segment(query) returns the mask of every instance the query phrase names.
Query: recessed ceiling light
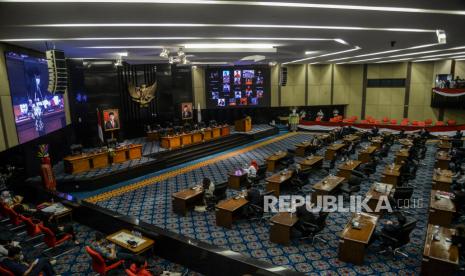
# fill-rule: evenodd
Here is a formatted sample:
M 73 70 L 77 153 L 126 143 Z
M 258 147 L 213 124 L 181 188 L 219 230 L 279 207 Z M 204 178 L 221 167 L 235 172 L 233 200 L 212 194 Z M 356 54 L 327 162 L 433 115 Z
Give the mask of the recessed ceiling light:
M 371 56 L 375 55 L 379 55 L 388 53 L 392 53 L 401 51 L 412 50 L 416 49 L 429 47 L 441 45 L 439 43 L 435 43 L 433 44 L 429 44 L 419 45 L 411 47 L 399 49 L 376 52 L 365 54 L 353 56 L 340 58 L 329 60 L 329 62 L 336 61 L 347 60 L 347 59 L 363 57 Z
M 413 60 L 413 62 L 421 62 L 432 61 L 441 60 L 444 58 L 434 58 L 430 59 L 425 59 Z
M 426 58 L 432 58 L 446 56 L 451 56 L 456 55 L 465 54 L 465 52 L 456 52 L 454 53 L 447 53 L 443 54 L 431 55 L 419 57 L 423 59 Z
M 350 52 L 362 49 L 356 45 L 354 48 L 347 50 L 335 52 L 325 54 L 317 56 L 306 58 L 296 60 L 283 63 L 281 64 L 285 65 L 283 64 L 295 63 L 299 62 L 313 59 L 328 56 L 335 55 L 343 53 Z
M 461 15 L 465 15 L 465 11 L 461 10 L 424 9 L 422 8 L 383 6 L 352 5 L 334 4 L 305 3 L 293 2 L 282 2 L 260 1 L 234 1 L 190 0 L 111 0 L 5 0 L 2 2 L 13 2 L 28 3 L 32 2 L 53 3 L 74 3 L 78 2 L 93 3 L 141 3 L 166 4 L 213 5 L 228 5 L 251 6 L 285 7 L 288 8 L 302 8 L 325 9 L 359 10 L 364 11 L 400 12 L 407 13 L 421 13 L 438 14 Z
M 43 27 L 70 28 L 82 28 L 93 27 L 91 28 L 100 27 L 119 27 L 117 28 L 126 27 L 161 27 L 165 28 L 172 27 L 186 27 L 190 28 L 199 27 L 213 27 L 236 28 L 268 28 L 291 29 L 313 29 L 336 30 L 354 30 L 377 31 L 402 32 L 423 32 L 436 33 L 437 29 L 404 28 L 381 28 L 373 27 L 351 26 L 336 26 L 314 25 L 295 25 L 273 24 L 215 24 L 193 23 L 68 23 L 64 24 L 36 24 L 22 25 L 20 26 L 33 27 Z
M 412 58 L 405 58 L 401 59 L 397 59 L 389 60 L 374 62 L 377 63 L 387 63 L 398 62 L 407 61 L 411 59 Z
M 201 43 L 197 44 L 185 44 L 183 45 L 185 49 L 232 49 L 236 48 L 237 49 L 271 49 L 275 47 L 277 45 L 267 44 L 259 44 L 255 43 L 253 44 L 233 43 L 221 43 L 217 44 L 211 43 L 205 44 L 207 43 Z

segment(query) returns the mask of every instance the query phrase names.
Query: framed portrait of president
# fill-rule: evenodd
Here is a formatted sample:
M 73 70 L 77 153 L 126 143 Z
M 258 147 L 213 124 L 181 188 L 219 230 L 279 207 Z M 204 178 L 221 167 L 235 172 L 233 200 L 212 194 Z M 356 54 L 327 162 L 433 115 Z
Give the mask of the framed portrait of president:
M 120 129 L 119 110 L 117 109 L 105 109 L 107 110 L 103 110 L 103 125 L 104 131 L 111 131 Z
M 182 120 L 189 120 L 193 118 L 193 111 L 192 106 L 193 106 L 192 102 L 187 102 L 189 103 L 182 103 L 181 106 L 181 116 Z

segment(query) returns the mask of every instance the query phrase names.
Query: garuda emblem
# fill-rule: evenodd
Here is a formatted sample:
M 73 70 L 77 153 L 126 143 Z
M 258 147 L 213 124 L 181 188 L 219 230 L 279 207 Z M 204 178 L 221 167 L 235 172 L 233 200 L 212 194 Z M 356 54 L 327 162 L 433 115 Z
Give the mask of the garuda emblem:
M 134 101 L 140 104 L 140 107 L 147 107 L 150 102 L 155 98 L 155 94 L 157 87 L 157 82 L 155 82 L 150 86 L 148 86 L 144 84 L 139 87 L 134 85 L 133 83 L 129 83 L 128 88 L 129 93 L 133 101 Z

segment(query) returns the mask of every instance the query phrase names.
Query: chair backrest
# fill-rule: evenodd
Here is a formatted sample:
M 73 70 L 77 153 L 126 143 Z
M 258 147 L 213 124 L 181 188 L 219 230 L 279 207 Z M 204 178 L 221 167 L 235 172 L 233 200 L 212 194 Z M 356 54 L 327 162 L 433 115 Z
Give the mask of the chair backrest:
M 104 258 L 97 252 L 88 246 L 86 246 L 85 249 L 86 251 L 90 256 L 92 260 L 92 269 L 96 272 L 102 274 L 104 274 L 106 271 L 106 266 Z
M 0 275 L 5 276 L 15 276 L 12 272 L 5 268 L 1 266 L 0 267 Z
M 215 197 L 219 198 L 223 198 L 226 197 L 226 191 L 228 186 L 228 182 L 224 182 L 222 183 L 216 184 L 215 187 L 214 193 Z
M 263 165 L 259 165 L 257 172 L 257 175 L 261 175 L 266 174 L 267 166 L 266 164 L 261 164 Z
M 409 199 L 412 197 L 414 190 L 414 188 L 412 187 L 398 187 L 400 186 L 396 187 L 393 197 L 397 200 L 404 200 Z
M 398 237 L 398 242 L 397 246 L 401 246 L 407 244 L 410 240 L 410 236 L 411 232 L 415 229 L 417 222 L 417 220 L 413 220 L 404 224 L 401 229 L 400 233 Z
M 34 236 L 40 233 L 41 231 L 39 225 L 34 223 L 32 219 L 33 218 L 26 217 L 22 215 L 20 215 L 21 220 L 25 223 L 26 227 L 26 230 L 29 236 Z
M 21 219 L 19 215 L 14 209 L 7 207 L 6 206 L 6 211 L 8 214 L 10 221 L 13 225 L 17 226 L 21 223 Z
M 43 234 L 44 232 L 44 241 L 47 246 L 51 247 L 55 247 L 56 245 L 56 235 L 48 228 L 42 224 L 39 224 L 39 227 L 42 232 Z

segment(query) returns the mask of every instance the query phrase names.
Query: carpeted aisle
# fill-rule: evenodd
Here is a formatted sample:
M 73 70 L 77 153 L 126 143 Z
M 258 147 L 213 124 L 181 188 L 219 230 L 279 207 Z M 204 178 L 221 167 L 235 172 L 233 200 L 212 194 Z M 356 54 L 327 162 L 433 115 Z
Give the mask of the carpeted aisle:
M 214 212 L 208 212 L 204 213 L 190 212 L 185 218 L 172 213 L 171 200 L 171 194 L 200 182 L 203 177 L 209 177 L 215 182 L 226 181 L 228 172 L 254 159 L 261 161 L 267 156 L 280 149 L 285 150 L 293 147 L 295 143 L 308 139 L 310 134 L 306 133 L 299 133 L 271 143 L 263 145 L 246 152 L 240 153 L 204 166 L 175 175 L 154 183 L 147 183 L 139 188 L 107 195 L 99 198 L 98 205 L 118 212 L 122 214 L 135 216 L 145 221 L 190 237 L 230 249 L 237 252 L 312 275 L 418 275 L 420 271 L 424 238 L 428 211 L 429 197 L 434 164 L 435 149 L 434 145 L 429 145 L 424 164 L 420 166 L 415 180 L 410 183 L 418 187 L 414 194 L 414 198 L 419 198 L 423 204 L 422 208 L 409 210 L 414 218 L 418 219 L 417 227 L 412 234 L 410 244 L 403 249 L 409 254 L 409 258 L 399 257 L 395 260 L 388 256 L 384 256 L 377 253 L 378 243 L 373 244 L 367 252 L 364 266 L 355 266 L 339 261 L 337 256 L 339 239 L 338 234 L 344 227 L 350 217 L 350 213 L 333 213 L 328 217 L 326 228 L 323 232 L 326 243 L 316 242 L 313 246 L 310 240 L 302 241 L 294 240 L 290 246 L 283 246 L 269 242 L 269 225 L 246 221 L 239 221 L 235 222 L 232 230 L 216 226 Z M 393 161 L 395 152 L 400 146 L 394 144 L 388 157 L 384 161 L 387 165 Z M 318 173 L 311 176 L 310 183 L 312 184 L 324 177 L 324 173 Z M 373 179 L 380 180 L 384 164 L 380 164 Z M 368 190 L 372 182 L 365 182 L 360 194 L 364 195 Z M 387 219 L 382 219 L 377 228 L 378 232 Z M 235 192 L 228 189 L 228 196 L 232 196 Z M 353 160 L 358 156 L 354 155 Z

